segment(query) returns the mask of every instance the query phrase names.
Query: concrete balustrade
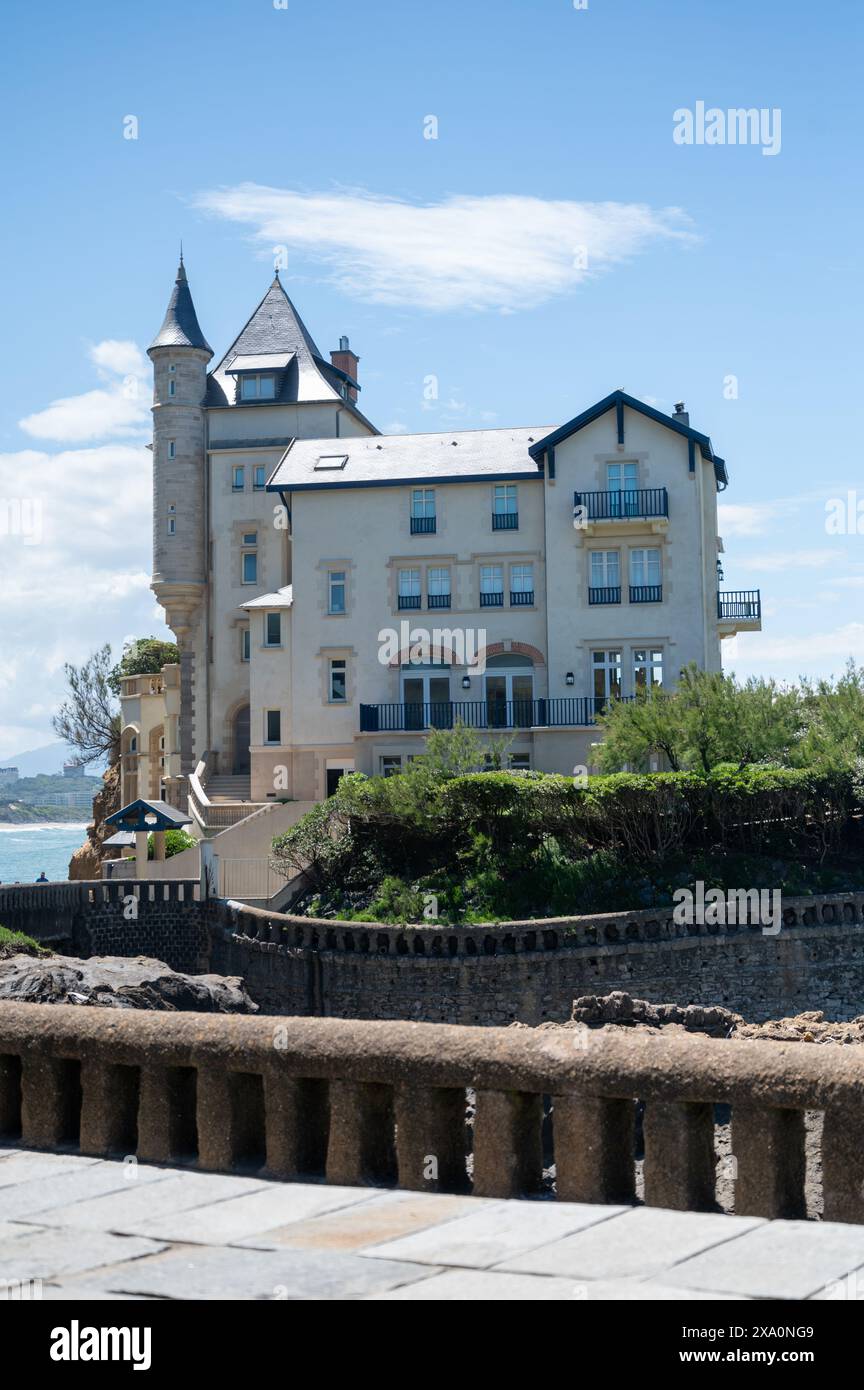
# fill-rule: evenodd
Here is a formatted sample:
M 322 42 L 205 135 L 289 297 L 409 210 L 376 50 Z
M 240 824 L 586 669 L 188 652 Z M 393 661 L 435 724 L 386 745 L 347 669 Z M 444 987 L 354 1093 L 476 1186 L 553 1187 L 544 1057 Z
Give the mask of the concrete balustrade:
M 0 1008 L 0 1139 L 35 1148 L 128 1156 L 155 1163 L 186 1161 L 212 1171 L 258 1171 L 280 1179 L 322 1176 L 330 1183 L 396 1185 L 413 1190 L 468 1192 L 492 1198 L 537 1194 L 546 1162 L 556 1163 L 558 1198 L 601 1203 L 633 1201 L 635 1189 L 635 1102 L 645 1103 L 645 1202 L 679 1210 L 709 1210 L 715 1203 L 714 1105 L 731 1105 L 736 1210 L 764 1217 L 804 1215 L 804 1111 L 823 1111 L 822 1174 L 825 1217 L 835 1221 L 864 1222 L 864 1057 L 858 1048 L 587 1030 L 554 1032 L 403 1023 L 132 1012 L 65 1006 L 2 1004 Z M 545 1099 L 551 1098 L 551 1152 L 544 1153 L 544 1120 Z M 473 1103 L 473 1129 L 465 1124 Z

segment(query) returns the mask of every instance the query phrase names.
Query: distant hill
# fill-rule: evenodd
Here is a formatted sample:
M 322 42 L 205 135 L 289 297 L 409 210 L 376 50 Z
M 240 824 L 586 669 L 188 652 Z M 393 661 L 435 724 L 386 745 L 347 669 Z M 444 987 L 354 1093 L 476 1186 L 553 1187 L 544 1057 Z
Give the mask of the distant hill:
M 0 767 L 17 767 L 21 778 L 42 775 L 62 774 L 63 764 L 74 760 L 73 750 L 60 741 L 35 749 L 0 758 Z M 101 775 L 103 767 L 93 765 L 83 770 L 90 775 Z

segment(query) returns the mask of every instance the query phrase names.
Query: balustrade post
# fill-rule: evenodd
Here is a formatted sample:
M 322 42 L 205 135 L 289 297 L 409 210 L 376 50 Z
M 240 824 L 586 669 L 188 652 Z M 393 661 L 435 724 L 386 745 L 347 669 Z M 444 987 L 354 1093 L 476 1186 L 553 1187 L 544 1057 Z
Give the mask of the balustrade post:
M 806 1216 L 805 1181 L 804 1116 L 800 1111 L 737 1103 L 733 1106 L 731 1131 L 735 1214 L 759 1216 L 770 1219 L 800 1218 Z
M 514 1092 L 477 1091 L 474 1121 L 474 1154 L 473 1193 L 478 1196 L 509 1198 L 536 1192 L 542 1179 L 542 1097 L 538 1094 Z
M 839 1106 L 827 1108 L 824 1115 L 822 1142 L 822 1166 L 824 1209 L 824 1219 L 830 1221 L 864 1223 L 864 1125 L 860 1105 L 853 1109 Z
M 300 1079 L 287 1076 L 273 1068 L 264 1074 L 264 1094 L 267 1174 L 271 1176 L 286 1179 L 300 1175 L 322 1173 L 326 1165 L 328 1117 L 326 1082 L 313 1079 Z
M 677 1210 L 712 1210 L 715 1205 L 715 1170 L 713 1108 L 711 1104 L 650 1101 L 646 1107 L 644 1126 L 645 1146 L 645 1200 L 647 1205 Z
M 137 1138 L 139 1075 L 137 1068 L 107 1063 L 92 1058 L 82 1062 L 81 1073 L 82 1100 L 80 1134 L 80 1149 L 83 1154 L 102 1155 L 111 1153 L 134 1154 L 137 1148 Z
M 391 1088 L 382 1084 L 332 1080 L 329 1087 L 330 1122 L 326 1166 L 327 1182 L 336 1184 L 355 1185 L 393 1182 L 396 1170 L 394 1135 L 393 1101 Z
M 399 1186 L 417 1191 L 438 1192 L 460 1192 L 468 1190 L 465 1154 L 465 1122 L 466 1098 L 464 1089 L 423 1087 L 404 1082 L 395 1090 L 395 1108 Z
M 148 1065 L 141 1068 L 138 1119 L 138 1159 L 145 1162 L 164 1163 L 196 1154 L 198 1149 L 195 1099 L 196 1079 L 194 1069 Z
M 31 1053 L 22 1057 L 22 1095 L 21 1114 L 23 1142 L 27 1147 L 48 1149 L 77 1142 L 80 1122 L 80 1084 L 78 1063 L 69 1060 Z
M 557 1200 L 608 1203 L 632 1203 L 635 1199 L 635 1105 L 632 1100 L 612 1099 L 574 1094 L 552 1096 Z

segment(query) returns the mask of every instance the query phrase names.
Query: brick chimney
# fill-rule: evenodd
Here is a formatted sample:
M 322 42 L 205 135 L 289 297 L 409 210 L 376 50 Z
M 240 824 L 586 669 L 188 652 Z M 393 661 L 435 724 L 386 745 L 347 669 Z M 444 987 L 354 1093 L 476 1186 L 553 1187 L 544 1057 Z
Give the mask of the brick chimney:
M 359 363 L 359 357 L 350 349 L 348 336 L 340 336 L 338 350 L 331 350 L 331 362 L 334 367 L 345 373 L 356 383 Z M 358 395 L 358 387 L 348 384 L 348 397 L 352 402 L 356 402 Z

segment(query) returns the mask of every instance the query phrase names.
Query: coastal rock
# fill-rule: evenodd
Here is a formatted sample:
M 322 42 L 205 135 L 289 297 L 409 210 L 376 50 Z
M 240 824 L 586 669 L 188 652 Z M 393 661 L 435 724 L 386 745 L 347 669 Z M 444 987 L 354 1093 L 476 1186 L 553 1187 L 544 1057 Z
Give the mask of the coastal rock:
M 729 1036 L 743 1021 L 740 1015 L 719 1006 L 657 1004 L 633 998 L 623 991 L 615 991 L 605 996 L 587 995 L 573 1001 L 571 1023 L 598 1026 L 609 1024 L 632 1026 L 662 1027 L 676 1025 L 688 1031 L 704 1033 L 713 1036 Z
M 248 994 L 241 976 L 189 975 L 176 972 L 163 962 L 144 956 L 126 958 L 107 956 L 82 959 L 57 955 L 45 956 L 16 954 L 0 960 L 0 1001 L 47 1003 L 67 1003 L 117 1008 L 228 1013 L 255 1013 L 258 1008 Z
M 68 874 L 69 880 L 93 880 L 101 878 L 102 844 L 107 835 L 105 820 L 107 816 L 120 809 L 120 764 L 115 764 L 103 774 L 103 787 L 93 798 L 93 822 L 87 828 L 87 840 L 73 855 L 70 861 Z

